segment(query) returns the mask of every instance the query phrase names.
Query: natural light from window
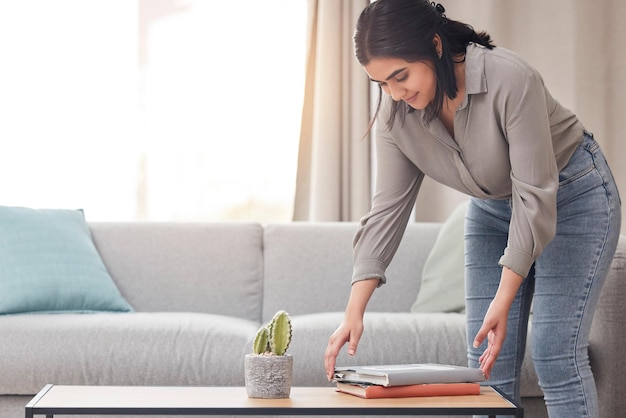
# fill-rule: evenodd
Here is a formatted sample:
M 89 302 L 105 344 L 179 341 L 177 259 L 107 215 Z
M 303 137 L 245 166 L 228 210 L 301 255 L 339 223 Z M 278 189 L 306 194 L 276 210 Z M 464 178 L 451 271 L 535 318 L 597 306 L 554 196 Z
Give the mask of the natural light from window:
M 202 221 L 247 220 L 265 222 L 291 220 L 295 180 L 304 77 L 306 37 L 306 0 L 24 0 L 1 0 L 0 5 L 0 52 L 3 62 L 0 73 L 0 204 L 13 206 L 83 208 L 88 221 L 144 220 L 149 221 Z

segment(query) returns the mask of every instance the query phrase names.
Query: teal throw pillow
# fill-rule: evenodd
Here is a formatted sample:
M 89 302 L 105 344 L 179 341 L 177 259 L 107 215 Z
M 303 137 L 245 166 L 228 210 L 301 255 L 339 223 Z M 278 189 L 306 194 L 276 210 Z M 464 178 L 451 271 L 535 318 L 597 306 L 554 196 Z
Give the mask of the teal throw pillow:
M 464 224 L 467 202 L 462 202 L 450 215 L 442 225 L 434 245 L 425 262 L 422 273 L 422 280 L 417 299 L 411 308 L 411 312 L 465 312 L 464 253 Z
M 0 206 L 0 314 L 63 312 L 86 312 L 109 311 L 130 312 L 132 308 L 120 293 L 108 272 L 94 244 L 82 210 L 36 209 Z

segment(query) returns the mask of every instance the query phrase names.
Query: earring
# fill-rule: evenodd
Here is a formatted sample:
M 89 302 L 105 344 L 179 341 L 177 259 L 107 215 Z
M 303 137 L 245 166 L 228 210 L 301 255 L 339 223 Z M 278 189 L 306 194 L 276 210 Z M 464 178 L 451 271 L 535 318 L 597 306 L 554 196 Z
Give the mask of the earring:
M 436 55 L 438 55 L 438 59 L 441 59 L 442 57 L 442 52 L 441 51 Z

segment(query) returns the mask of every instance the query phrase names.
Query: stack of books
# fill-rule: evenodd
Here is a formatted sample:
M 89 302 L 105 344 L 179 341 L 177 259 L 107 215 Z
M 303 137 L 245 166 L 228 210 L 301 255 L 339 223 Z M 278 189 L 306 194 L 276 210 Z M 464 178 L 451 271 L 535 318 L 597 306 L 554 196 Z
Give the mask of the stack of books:
M 480 391 L 480 383 L 486 379 L 480 370 L 461 366 L 447 365 L 426 363 L 428 364 L 409 364 L 391 365 L 335 367 L 334 378 L 337 391 L 365 398 L 390 398 L 405 397 L 478 395 Z

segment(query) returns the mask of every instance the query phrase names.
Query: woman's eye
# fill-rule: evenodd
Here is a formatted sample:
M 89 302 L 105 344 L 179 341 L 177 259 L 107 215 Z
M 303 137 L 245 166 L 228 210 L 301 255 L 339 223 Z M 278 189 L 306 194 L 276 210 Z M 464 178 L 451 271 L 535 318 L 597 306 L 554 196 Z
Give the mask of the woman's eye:
M 402 82 L 405 81 L 408 77 L 408 75 L 406 74 L 404 74 L 395 80 L 398 82 Z

